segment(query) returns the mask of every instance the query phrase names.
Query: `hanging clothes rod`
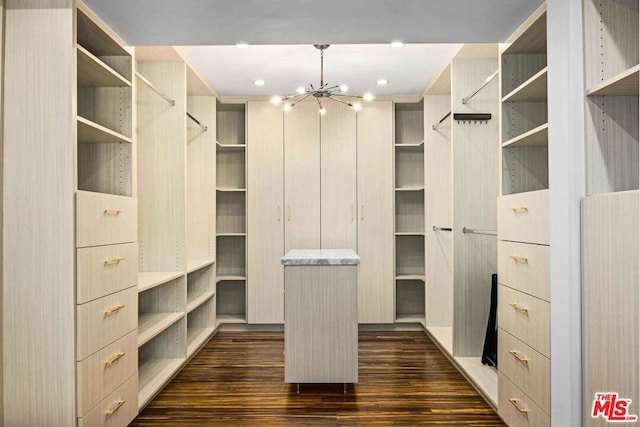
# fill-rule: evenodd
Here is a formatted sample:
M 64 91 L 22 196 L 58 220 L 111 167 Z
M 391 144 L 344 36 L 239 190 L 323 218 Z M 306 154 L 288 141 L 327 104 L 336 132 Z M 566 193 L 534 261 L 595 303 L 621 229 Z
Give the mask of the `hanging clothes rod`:
M 488 77 L 482 85 L 481 87 L 480 87 L 468 96 L 462 99 L 462 104 L 465 105 L 475 96 L 487 86 L 494 78 L 498 76 L 500 70 L 496 70 L 495 72 Z
M 172 106 L 175 106 L 175 100 L 169 97 L 153 85 L 151 82 L 138 72 L 136 70 L 136 77 L 137 77 L 150 88 L 165 100 Z
M 452 230 L 452 228 L 450 227 L 441 227 L 433 225 L 433 231 L 447 231 L 451 232 Z
M 475 229 L 464 227 L 463 228 L 463 233 L 468 234 L 475 234 L 484 235 L 497 236 L 497 232 L 493 230 L 487 230 Z
M 200 127 L 204 132 L 208 131 L 208 127 L 204 125 L 198 120 L 188 112 L 185 114 Z
M 439 125 L 443 123 L 447 118 L 451 116 L 452 112 L 448 112 L 439 122 L 431 126 L 434 131 L 438 129 Z

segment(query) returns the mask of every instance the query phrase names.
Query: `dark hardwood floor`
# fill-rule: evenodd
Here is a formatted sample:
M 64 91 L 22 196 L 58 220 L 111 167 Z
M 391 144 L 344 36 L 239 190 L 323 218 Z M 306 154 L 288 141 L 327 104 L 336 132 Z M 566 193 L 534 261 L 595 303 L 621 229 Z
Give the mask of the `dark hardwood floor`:
M 136 426 L 378 426 L 386 425 L 405 426 L 505 426 L 495 413 L 422 332 L 361 332 L 359 340 L 359 384 L 348 386 L 348 394 L 343 394 L 343 385 L 301 385 L 301 394 L 297 396 L 295 385 L 284 384 L 283 333 L 243 332 L 219 332 L 164 390 L 145 408 L 131 425 Z

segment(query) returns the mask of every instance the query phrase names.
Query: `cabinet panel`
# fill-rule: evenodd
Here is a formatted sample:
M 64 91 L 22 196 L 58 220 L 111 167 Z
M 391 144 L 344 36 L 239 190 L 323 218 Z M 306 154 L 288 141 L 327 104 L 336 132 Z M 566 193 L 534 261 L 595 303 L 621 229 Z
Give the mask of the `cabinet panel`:
M 129 244 L 113 245 L 77 249 L 77 303 L 81 304 L 136 285 L 138 277 L 138 268 L 136 248 L 136 243 L 127 243 Z
M 522 293 L 502 285 L 499 285 L 498 296 L 498 326 L 541 353 L 546 357 L 550 357 L 550 307 L 549 303 L 539 299 Z
M 248 219 L 247 248 L 248 254 L 247 277 L 248 319 L 249 323 L 282 323 L 284 319 L 284 275 L 280 260 L 284 253 L 284 197 L 283 193 L 284 177 L 284 134 L 283 111 L 269 102 L 249 102 L 248 107 L 248 162 L 247 175 L 248 183 L 247 204 Z
M 78 420 L 78 427 L 120 427 L 127 426 L 136 416 L 138 412 L 138 407 L 137 403 L 138 397 L 138 380 L 137 375 L 134 375 L 123 385 L 104 399 L 104 400 L 85 416 Z
M 80 191 L 76 192 L 76 216 L 77 220 L 76 247 L 84 247 L 132 242 L 136 241 L 136 229 L 137 211 L 136 200 L 130 197 L 119 196 Z
M 498 280 L 502 284 L 542 299 L 546 301 L 550 301 L 549 270 L 549 246 L 503 241 L 498 241 Z
M 549 245 L 549 190 L 539 190 L 541 191 L 530 192 L 498 197 L 498 239 L 503 240 L 543 244 Z
M 551 423 L 550 417 L 527 396 L 502 374 L 500 373 L 498 377 L 498 394 L 499 400 L 498 404 L 499 414 L 509 427 L 549 427 Z

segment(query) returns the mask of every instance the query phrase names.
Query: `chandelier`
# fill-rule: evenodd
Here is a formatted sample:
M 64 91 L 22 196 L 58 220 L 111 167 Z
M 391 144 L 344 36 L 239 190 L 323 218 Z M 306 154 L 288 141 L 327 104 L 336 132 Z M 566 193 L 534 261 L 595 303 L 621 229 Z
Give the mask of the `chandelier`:
M 296 95 L 282 96 L 274 96 L 271 101 L 273 104 L 278 105 L 284 102 L 284 110 L 289 111 L 300 102 L 310 97 L 315 98 L 318 104 L 320 114 L 325 114 L 326 110 L 323 106 L 322 101 L 326 99 L 338 102 L 347 105 L 357 111 L 361 109 L 361 104 L 358 102 L 354 102 L 354 99 L 362 99 L 366 101 L 372 100 L 374 96 L 368 93 L 362 96 L 358 95 L 351 95 L 344 93 L 349 89 L 344 85 L 336 85 L 330 86 L 324 79 L 324 51 L 331 45 L 327 44 L 314 44 L 314 47 L 320 51 L 320 83 L 318 87 L 314 87 L 311 83 L 308 88 L 299 88 Z

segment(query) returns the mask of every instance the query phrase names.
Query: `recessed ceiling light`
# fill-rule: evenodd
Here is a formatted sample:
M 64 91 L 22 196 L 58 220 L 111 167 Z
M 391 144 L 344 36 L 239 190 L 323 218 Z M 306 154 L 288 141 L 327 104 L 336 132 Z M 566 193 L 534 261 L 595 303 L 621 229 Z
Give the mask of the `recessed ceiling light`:
M 271 99 L 271 103 L 275 105 L 277 105 L 281 103 L 282 101 L 282 97 L 278 96 L 273 96 Z
M 265 85 L 265 81 L 260 79 L 254 81 L 254 85 L 259 86 L 263 86 Z
M 347 85 L 341 85 L 340 87 L 340 91 L 343 93 L 347 92 L 349 88 L 348 87 Z
M 391 47 L 394 48 L 400 48 L 406 46 L 404 45 L 406 44 L 401 41 L 392 41 L 390 44 Z
M 242 42 L 239 43 L 237 43 L 236 46 L 238 49 L 245 49 L 249 47 L 249 44 Z
M 297 93 L 300 94 L 304 94 L 306 91 L 307 90 L 303 87 L 298 87 L 296 90 Z
M 369 101 L 374 99 L 375 97 L 370 93 L 366 93 L 363 95 L 363 99 L 366 101 Z
M 377 85 L 380 86 L 384 86 L 388 84 L 388 80 L 384 79 L 381 79 L 377 80 Z

